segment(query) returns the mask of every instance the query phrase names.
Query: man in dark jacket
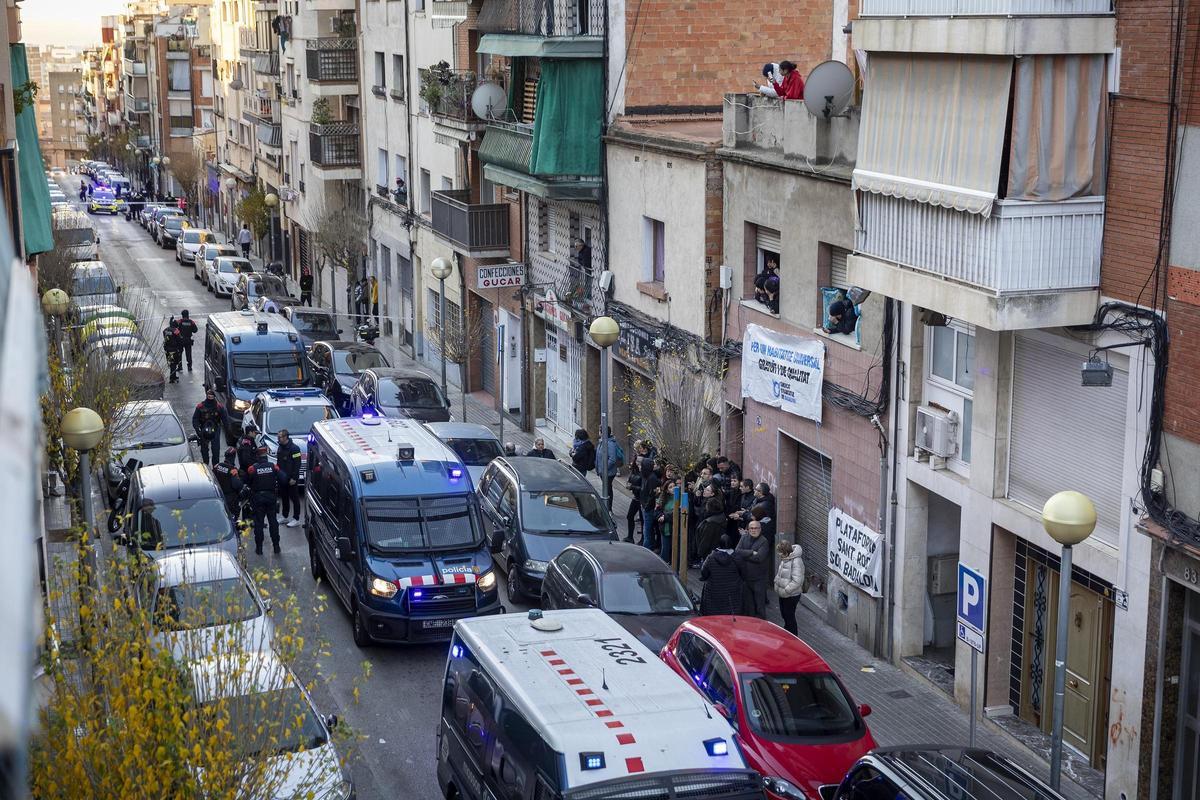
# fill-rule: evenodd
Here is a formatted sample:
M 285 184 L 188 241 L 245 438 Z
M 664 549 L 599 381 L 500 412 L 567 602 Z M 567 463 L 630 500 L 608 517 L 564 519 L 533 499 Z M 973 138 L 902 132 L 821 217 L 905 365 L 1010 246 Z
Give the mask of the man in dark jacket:
M 217 401 L 215 393 L 211 387 L 207 387 L 205 399 L 196 405 L 191 422 L 193 429 L 199 440 L 202 458 L 202 463 L 210 463 L 215 467 L 219 461 L 221 434 L 228 426 L 228 415 L 223 405 Z
M 279 431 L 279 442 L 276 461 L 279 471 L 279 481 L 278 492 L 280 500 L 280 523 L 285 522 L 291 509 L 292 520 L 287 522 L 287 527 L 294 528 L 300 526 L 300 481 L 302 462 L 302 454 L 300 448 L 290 438 L 289 432 L 285 429 Z
M 228 447 L 225 451 L 223 460 L 213 466 L 213 472 L 222 492 L 225 505 L 230 518 L 236 521 L 239 515 L 239 497 L 242 487 L 241 474 L 236 463 L 236 448 Z
M 659 544 L 655 535 L 655 506 L 661 481 L 652 459 L 647 456 L 641 459 L 640 482 L 638 501 L 642 511 L 643 527 L 642 545 L 657 552 L 659 548 Z
M 257 451 L 257 461 L 247 468 L 245 482 L 250 494 L 250 503 L 253 519 L 255 542 L 255 554 L 263 555 L 264 523 L 269 527 L 274 553 L 278 555 L 281 551 L 277 517 L 275 513 L 280 470 L 277 465 L 271 464 L 267 456 L 268 451 L 266 447 L 259 447 Z
M 538 438 L 534 440 L 533 448 L 528 451 L 525 455 L 528 457 L 536 457 L 554 459 L 555 457 L 554 453 L 548 448 L 545 445 L 544 439 Z
M 199 332 L 196 323 L 190 317 L 188 308 L 181 311 L 181 318 L 178 322 L 178 326 L 182 335 L 183 353 L 186 359 L 187 371 L 192 373 L 193 369 L 192 350 L 194 336 Z M 214 461 L 216 458 L 215 451 L 213 455 Z
M 727 615 L 736 614 L 741 610 L 743 587 L 739 566 L 734 557 L 731 539 L 724 535 L 720 538 L 718 547 L 706 558 L 701 568 L 700 576 L 704 584 L 701 595 L 700 614 L 705 616 L 722 614 Z
M 258 444 L 256 439 L 257 429 L 253 423 L 251 423 L 243 432 L 236 444 L 239 467 L 243 473 L 255 462 Z
M 641 474 L 640 470 L 641 460 L 645 452 L 645 447 L 642 440 L 635 440 L 633 446 L 634 455 L 626 485 L 633 498 L 627 509 L 627 536 L 624 541 L 632 543 L 634 535 L 635 523 L 638 515 L 641 511 L 640 498 Z M 639 524 L 638 529 L 642 529 Z
M 723 514 L 724 507 L 720 498 L 713 496 L 705 501 L 704 518 L 697 527 L 696 534 L 696 555 L 702 560 L 706 559 L 710 553 L 714 551 L 722 538 L 726 536 L 726 520 Z
M 301 305 L 312 306 L 312 300 L 313 278 L 311 271 L 308 267 L 303 267 L 299 282 L 300 294 L 300 301 Z
M 767 591 L 772 579 L 770 548 L 759 521 L 755 520 L 748 524 L 746 532 L 739 541 L 734 552 L 734 558 L 738 563 L 743 581 L 742 604 L 741 614 L 766 619 Z
M 768 540 L 772 553 L 774 549 L 776 529 L 775 521 L 776 517 L 776 499 L 767 483 L 761 482 L 754 487 L 754 500 L 751 510 L 751 517 L 760 521 L 762 525 L 763 535 Z
M 182 333 L 175 318 L 172 316 L 163 332 L 163 348 L 169 369 L 169 383 L 178 382 L 178 374 L 181 368 L 182 353 L 184 347 Z

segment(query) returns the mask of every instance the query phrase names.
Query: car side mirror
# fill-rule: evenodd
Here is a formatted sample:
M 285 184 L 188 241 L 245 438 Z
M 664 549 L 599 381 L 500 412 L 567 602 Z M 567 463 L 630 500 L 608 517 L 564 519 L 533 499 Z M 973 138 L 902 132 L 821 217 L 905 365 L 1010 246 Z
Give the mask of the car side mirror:
M 195 444 L 199 444 L 199 439 L 198 435 L 194 434 L 189 434 L 187 437 L 188 442 Z
M 337 329 L 337 332 L 339 335 L 344 333 L 345 332 L 341 329 Z
M 351 542 L 348 537 L 337 537 L 335 540 L 336 557 L 340 560 L 346 562 L 352 560 L 353 554 Z
M 818 789 L 821 800 L 833 800 L 839 787 L 837 784 L 826 784 L 818 787 Z
M 589 593 L 581 593 L 577 595 L 577 602 L 581 605 L 589 607 L 595 607 L 595 602 Z
M 732 710 L 724 703 L 719 702 L 714 704 L 714 707 L 721 716 L 727 720 L 732 722 L 734 718 Z
M 339 719 L 336 714 L 332 714 L 325 717 L 324 720 L 325 724 L 328 729 L 332 730 L 336 729 L 339 723 Z
M 868 704 L 861 704 L 859 707 L 860 716 L 864 718 L 869 716 L 872 712 L 872 707 Z

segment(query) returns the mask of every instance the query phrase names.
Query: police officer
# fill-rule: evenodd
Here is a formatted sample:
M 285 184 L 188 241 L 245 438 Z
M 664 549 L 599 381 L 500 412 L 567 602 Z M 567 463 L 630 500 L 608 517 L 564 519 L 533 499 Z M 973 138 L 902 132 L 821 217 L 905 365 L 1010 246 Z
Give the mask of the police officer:
M 256 437 L 257 429 L 253 422 L 250 422 L 243 432 L 236 445 L 238 461 L 240 469 L 244 472 L 256 461 L 257 444 Z
M 189 317 L 189 310 L 185 309 L 181 311 L 181 319 L 177 322 L 182 335 L 183 353 L 186 358 L 187 371 L 192 373 L 193 369 L 192 351 L 193 343 L 193 337 L 199 332 L 196 323 Z M 217 455 L 214 450 L 213 457 L 215 461 Z
M 268 460 L 266 447 L 259 447 L 257 451 L 257 460 L 246 471 L 246 484 L 249 489 L 255 540 L 255 551 L 257 555 L 263 555 L 264 521 L 268 524 L 274 553 L 281 553 L 278 522 L 276 515 L 276 499 L 279 480 L 279 468 Z
M 223 405 L 217 401 L 214 390 L 210 387 L 206 387 L 206 398 L 196 405 L 192 418 L 192 426 L 199 440 L 203 463 L 210 463 L 210 451 L 213 467 L 217 465 L 219 458 L 219 450 L 222 430 L 228 427 L 228 415 Z
M 279 431 L 279 444 L 276 461 L 280 474 L 279 486 L 280 508 L 279 522 L 292 528 L 300 526 L 299 518 L 301 510 L 300 503 L 299 487 L 302 458 L 301 450 L 291 438 L 286 428 Z M 290 507 L 293 520 L 287 521 Z
M 178 376 L 181 366 L 182 353 L 184 348 L 182 332 L 179 328 L 176 320 L 172 315 L 167 326 L 163 331 L 163 347 L 169 369 L 169 383 L 178 383 Z
M 236 463 L 236 449 L 231 446 L 226 448 L 223 460 L 215 465 L 213 469 L 217 482 L 221 489 L 227 511 L 231 519 L 237 520 L 239 513 L 239 496 L 243 486 L 240 472 Z

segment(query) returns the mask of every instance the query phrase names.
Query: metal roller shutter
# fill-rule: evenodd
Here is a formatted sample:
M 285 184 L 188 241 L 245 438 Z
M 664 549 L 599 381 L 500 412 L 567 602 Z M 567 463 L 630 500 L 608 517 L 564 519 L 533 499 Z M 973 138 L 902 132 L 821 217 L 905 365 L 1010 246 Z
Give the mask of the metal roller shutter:
M 1061 348 L 1030 335 L 1015 335 L 1008 485 L 1008 497 L 1040 511 L 1050 495 L 1065 489 L 1079 490 L 1094 502 L 1098 518 L 1095 535 L 1111 544 L 1117 544 L 1125 505 L 1122 488 L 1124 465 L 1124 440 L 1127 421 L 1128 371 L 1114 368 L 1112 387 L 1081 387 L 1080 366 L 1086 357 L 1068 346 Z M 1072 464 L 1087 468 L 1063 469 Z
M 496 378 L 496 331 L 494 325 L 494 312 L 492 303 L 478 298 L 478 311 L 482 329 L 481 344 L 481 366 L 482 388 L 487 392 L 495 396 L 497 391 Z
M 810 448 L 797 443 L 796 495 L 797 499 L 796 541 L 803 549 L 803 558 L 806 574 L 824 585 L 828 565 L 827 542 L 828 517 L 831 506 L 831 461 Z
M 850 252 L 842 248 L 834 247 L 830 247 L 830 285 L 833 287 L 848 289 L 850 285 L 847 268 L 847 257 Z
M 756 226 L 756 244 L 757 248 L 779 254 L 781 253 L 781 235 L 779 231 L 762 226 Z

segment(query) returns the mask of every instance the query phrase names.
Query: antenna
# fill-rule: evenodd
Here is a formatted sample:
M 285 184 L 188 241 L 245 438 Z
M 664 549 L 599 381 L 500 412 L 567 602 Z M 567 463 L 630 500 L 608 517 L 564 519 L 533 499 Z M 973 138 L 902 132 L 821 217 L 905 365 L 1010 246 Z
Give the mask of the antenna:
M 606 679 L 606 668 L 602 666 L 602 689 L 608 692 L 609 688 Z
M 504 89 L 499 84 L 485 82 L 478 85 L 471 96 L 471 107 L 476 117 L 484 120 L 497 119 L 507 110 L 507 95 Z
M 855 80 L 851 71 L 843 62 L 831 60 L 817 65 L 810 73 L 805 83 L 804 92 L 804 102 L 809 111 L 815 116 L 826 119 L 843 114 L 850 104 L 855 84 Z

